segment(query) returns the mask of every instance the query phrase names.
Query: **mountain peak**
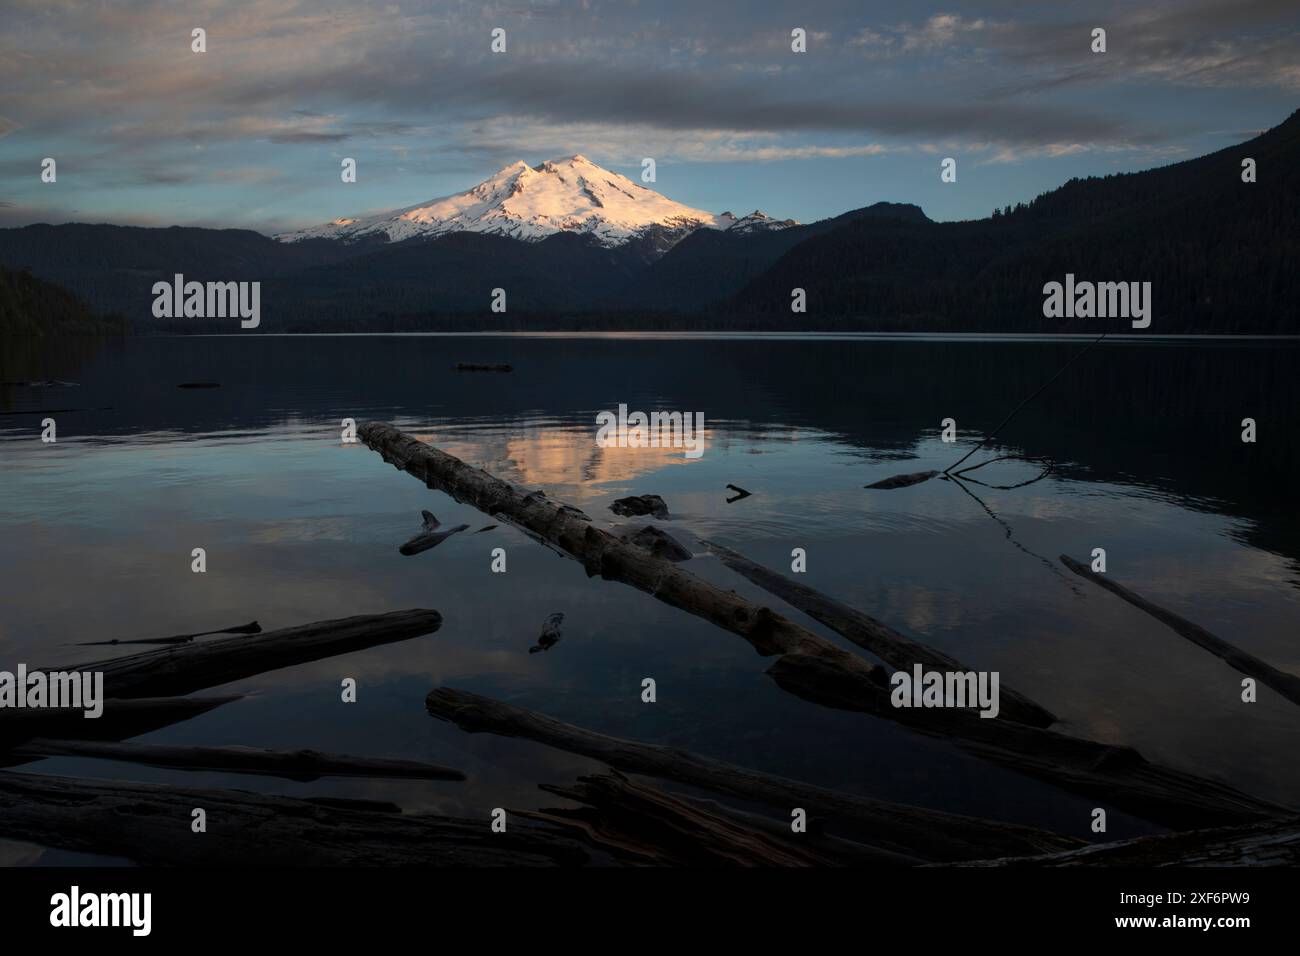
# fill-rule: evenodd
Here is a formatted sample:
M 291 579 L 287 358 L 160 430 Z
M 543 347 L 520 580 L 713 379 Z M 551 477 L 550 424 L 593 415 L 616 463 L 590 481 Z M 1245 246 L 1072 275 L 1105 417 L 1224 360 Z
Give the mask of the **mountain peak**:
M 329 238 L 351 241 L 382 233 L 392 242 L 464 231 L 502 235 L 525 241 L 538 241 L 561 231 L 592 235 L 604 246 L 617 246 L 654 232 L 656 246 L 665 249 L 698 227 L 742 231 L 758 228 L 780 228 L 793 222 L 778 223 L 760 212 L 738 219 L 728 214 L 718 216 L 674 201 L 632 179 L 603 168 L 578 152 L 532 166 L 519 159 L 465 192 L 377 215 L 338 218 L 326 224 L 275 236 L 286 243 L 311 238 Z

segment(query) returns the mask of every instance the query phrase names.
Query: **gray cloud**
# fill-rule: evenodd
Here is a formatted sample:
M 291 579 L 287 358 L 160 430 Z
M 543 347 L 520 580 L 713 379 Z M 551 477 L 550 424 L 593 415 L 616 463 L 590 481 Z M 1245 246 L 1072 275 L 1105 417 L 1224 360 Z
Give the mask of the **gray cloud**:
M 60 179 L 114 188 L 243 183 L 255 209 L 260 186 L 286 196 L 295 178 L 264 171 L 319 160 L 340 144 L 361 141 L 371 150 L 368 171 L 435 167 L 483 174 L 482 166 L 561 143 L 624 157 L 652 141 L 666 154 L 693 161 L 722 155 L 737 163 L 863 155 L 952 142 L 995 157 L 1056 156 L 1140 147 L 1157 156 L 1184 147 L 1196 109 L 1168 108 L 1191 90 L 1248 98 L 1289 96 L 1300 87 L 1300 13 L 1293 0 L 1168 0 L 1027 6 L 1002 0 L 958 1 L 921 12 L 902 0 L 864 5 L 858 0 L 711 0 L 706 13 L 697 0 L 552 0 L 538 3 L 406 0 L 328 5 L 302 0 L 208 0 L 179 6 L 167 0 L 102 5 L 6 0 L 6 29 L 0 37 L 0 171 L 15 175 L 19 209 L 51 201 L 36 189 L 32 163 L 47 154 L 60 156 Z M 1102 57 L 1088 50 L 1091 27 L 1107 27 L 1110 50 Z M 509 53 L 491 54 L 488 31 L 499 24 L 508 30 Z M 795 55 L 788 46 L 793 25 L 809 30 L 809 52 Z M 197 24 L 208 30 L 208 53 L 191 53 L 188 33 Z M 1259 113 L 1211 120 L 1218 127 L 1257 120 Z

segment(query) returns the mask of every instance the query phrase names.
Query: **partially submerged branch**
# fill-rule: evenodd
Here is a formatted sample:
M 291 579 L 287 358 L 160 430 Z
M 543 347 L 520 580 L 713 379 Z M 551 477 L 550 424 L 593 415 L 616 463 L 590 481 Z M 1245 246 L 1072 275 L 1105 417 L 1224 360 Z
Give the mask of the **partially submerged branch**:
M 569 830 L 616 857 L 639 865 L 721 866 L 912 865 L 918 860 L 814 833 L 794 834 L 787 824 L 672 793 L 629 779 L 615 771 L 581 777 L 575 787 L 541 786 L 542 790 L 585 805 L 574 809 L 512 810 L 511 814 L 547 822 Z
M 464 781 L 466 776 L 461 771 L 429 763 L 398 759 L 360 757 L 305 750 L 286 752 L 237 746 L 215 747 L 190 747 L 143 744 L 87 742 L 79 740 L 37 738 L 20 745 L 13 752 L 19 755 L 33 757 L 69 756 L 129 762 L 156 767 L 192 771 L 213 771 L 274 776 L 308 783 L 325 776 Z
M 87 662 L 54 669 L 66 671 L 103 671 L 106 696 L 125 698 L 181 695 L 287 667 L 435 632 L 441 625 L 441 615 L 435 610 L 413 609 L 313 623 L 267 632 L 255 638 L 233 637 L 202 643 L 181 644 L 112 659 Z
M 0 709 L 0 766 L 12 766 L 29 762 L 37 757 L 16 757 L 11 749 L 35 738 L 50 737 L 116 741 L 146 733 L 193 718 L 225 704 L 241 699 L 240 694 L 198 698 L 167 697 L 126 700 L 110 699 L 105 701 L 103 713 L 99 718 L 87 719 L 80 708 Z
M 987 867 L 1091 867 L 1108 866 L 1132 868 L 1209 866 L 1218 867 L 1241 866 L 1300 866 L 1300 817 L 1294 815 L 1257 824 L 1180 832 L 1100 844 L 1062 853 L 1024 858 L 1007 858 L 956 864 Z
M 13 773 L 0 773 L 0 836 L 63 849 L 124 857 L 145 865 L 230 866 L 522 866 L 580 865 L 590 858 L 587 848 L 569 837 L 529 820 L 512 820 L 506 833 L 493 833 L 487 815 L 478 820 L 400 812 L 398 807 L 344 800 L 307 800 L 226 790 L 207 790 Z M 190 834 L 192 809 L 205 809 L 208 831 L 198 836 Z
M 830 641 L 766 607 L 762 607 L 597 528 L 579 510 L 553 502 L 542 493 L 524 494 L 513 486 L 387 424 L 373 422 L 360 427 L 357 436 L 389 462 L 460 501 L 507 520 L 582 563 L 589 574 L 625 583 L 746 639 L 760 654 L 777 657 L 766 672 L 785 690 L 822 705 L 865 712 L 906 725 L 920 732 L 949 738 L 976 755 L 1065 788 L 1082 792 L 1149 820 L 1173 826 L 1200 826 L 1256 820 L 1285 810 L 1244 794 L 1226 785 L 1148 763 L 1133 749 L 1102 744 L 998 719 L 984 719 L 972 708 L 910 708 L 893 706 L 884 669 L 842 649 Z
M 1069 570 L 1099 586 L 1108 590 L 1159 620 L 1178 634 L 1223 660 L 1234 669 L 1264 683 L 1294 703 L 1300 704 L 1300 677 L 1280 670 L 1229 643 L 1196 624 L 1146 599 L 1116 582 L 1107 575 L 1093 572 L 1090 567 L 1061 554 L 1060 560 Z
M 620 771 L 654 776 L 771 806 L 787 814 L 795 807 L 805 808 L 812 823 L 905 856 L 929 860 L 974 859 L 990 855 L 1034 854 L 1077 847 L 1080 841 L 1037 829 L 871 799 L 753 770 L 681 750 L 604 735 L 531 711 L 461 690 L 440 687 L 429 694 L 425 703 L 431 715 L 454 723 L 467 732 L 487 732 L 526 739 L 598 760 Z
M 705 540 L 704 545 L 727 567 L 880 658 L 892 667 L 910 672 L 915 664 L 942 671 L 963 672 L 971 668 L 939 651 L 914 641 L 880 621 L 803 584 L 797 583 L 717 543 Z M 1039 727 L 1047 727 L 1057 720 L 1052 713 L 1004 684 L 1000 685 L 1001 717 Z

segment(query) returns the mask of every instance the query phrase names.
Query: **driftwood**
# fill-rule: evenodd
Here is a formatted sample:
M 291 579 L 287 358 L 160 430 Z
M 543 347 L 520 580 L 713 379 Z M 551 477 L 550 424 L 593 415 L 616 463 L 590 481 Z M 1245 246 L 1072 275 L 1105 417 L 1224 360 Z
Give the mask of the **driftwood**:
M 450 536 L 468 529 L 468 525 L 464 524 L 442 531 L 437 530 L 440 526 L 439 520 L 428 510 L 422 511 L 423 531 L 400 546 L 398 551 L 403 555 L 408 556 L 417 554 L 435 547 Z
M 106 696 L 124 698 L 182 695 L 290 666 L 310 662 L 387 643 L 405 640 L 436 631 L 441 625 L 441 614 L 432 610 L 414 609 L 325 621 L 267 632 L 255 638 L 233 637 L 202 643 L 181 644 L 116 658 L 54 668 L 65 671 L 103 671 Z
M 891 666 L 910 673 L 914 664 L 919 663 L 928 668 L 942 671 L 963 672 L 971 669 L 941 652 L 912 640 L 880 621 L 807 586 L 797 583 L 714 542 L 704 541 L 705 546 L 729 568 L 858 645 L 871 652 Z M 1045 728 L 1057 720 L 1053 713 L 1000 683 L 1000 717 Z
M 752 493 L 733 484 L 728 484 L 724 487 L 737 493 L 733 496 L 726 499 L 726 503 L 732 503 L 752 495 Z
M 863 486 L 868 489 L 879 489 L 886 490 L 909 486 L 921 483 L 930 479 L 939 474 L 938 470 L 929 470 L 915 473 L 897 475 Z
M 73 646 L 105 646 L 149 644 L 161 645 L 187 643 L 197 637 L 221 634 L 238 634 L 251 635 L 261 633 L 262 629 L 256 620 L 247 624 L 234 627 L 172 636 L 168 637 L 147 639 L 114 639 L 101 641 L 79 642 Z
M 745 638 L 761 655 L 778 657 L 766 672 L 785 690 L 822 705 L 865 712 L 904 724 L 920 732 L 945 737 L 980 757 L 1068 789 L 1081 792 L 1143 818 L 1175 827 L 1204 826 L 1252 821 L 1286 812 L 1286 808 L 1245 795 L 1226 785 L 1148 763 L 1132 748 L 1102 744 L 998 719 L 984 719 L 969 709 L 893 707 L 885 671 L 771 610 L 752 603 L 593 526 L 579 510 L 552 502 L 539 492 L 525 495 L 513 486 L 384 423 L 371 422 L 358 429 L 359 438 L 387 461 L 452 497 L 505 520 L 583 564 L 589 574 L 623 582 Z
M 19 745 L 13 752 L 18 755 L 32 757 L 70 756 L 130 762 L 149 766 L 192 771 L 213 771 L 274 776 L 308 783 L 326 776 L 463 781 L 467 778 L 461 771 L 428 763 L 398 759 L 360 757 L 305 750 L 284 752 L 238 746 L 216 747 L 189 747 L 117 743 L 87 742 L 82 740 L 37 738 Z
M 0 772 L 0 836 L 63 849 L 125 857 L 145 865 L 218 866 L 356 866 L 379 865 L 446 866 L 540 866 L 585 863 L 591 856 L 584 846 L 551 828 L 522 819 L 510 819 L 506 833 L 493 833 L 486 812 L 479 820 L 420 814 L 404 814 L 392 804 L 342 800 L 307 800 L 223 790 L 182 789 L 131 783 L 76 779 Z M 205 810 L 207 831 L 198 835 L 191 831 L 192 809 Z
M 575 831 L 581 838 L 620 859 L 639 864 L 686 866 L 755 866 L 914 865 L 916 860 L 814 833 L 793 834 L 790 825 L 675 794 L 627 778 L 616 772 L 581 777 L 575 787 L 540 786 L 544 791 L 587 805 L 577 808 L 510 811 L 511 815 L 538 820 Z
M 104 702 L 104 710 L 100 718 L 86 719 L 82 709 L 0 709 L 0 767 L 27 763 L 36 758 L 13 756 L 11 749 L 35 738 L 50 737 L 116 741 L 146 733 L 198 716 L 224 704 L 241 699 L 240 694 L 197 698 L 168 697 L 129 700 L 109 699 Z
M 429 694 L 425 703 L 431 715 L 454 723 L 463 730 L 523 738 L 601 761 L 623 772 L 654 776 L 778 808 L 787 815 L 796 806 L 808 811 L 810 825 L 845 834 L 902 856 L 928 860 L 978 859 L 993 853 L 1000 855 L 1035 854 L 1078 847 L 1081 842 L 1038 829 L 875 800 L 733 765 L 689 752 L 600 734 L 530 711 L 461 690 L 440 687 Z
M 455 367 L 457 371 L 480 371 L 509 372 L 513 371 L 512 365 L 501 363 L 468 363 L 460 362 Z
M 1249 825 L 1180 832 L 1100 844 L 1062 853 L 1023 858 L 997 859 L 956 864 L 963 866 L 999 867 L 1087 867 L 1110 866 L 1140 868 L 1175 866 L 1181 867 L 1198 866 L 1300 866 L 1300 815 L 1280 819 Z
M 1227 642 L 1194 623 L 1146 599 L 1111 579 L 1108 575 L 1093 572 L 1090 567 L 1061 554 L 1060 560 L 1069 570 L 1099 586 L 1108 590 L 1159 620 L 1178 634 L 1223 660 L 1232 668 L 1267 685 L 1294 703 L 1300 704 L 1300 677 L 1280 670 Z

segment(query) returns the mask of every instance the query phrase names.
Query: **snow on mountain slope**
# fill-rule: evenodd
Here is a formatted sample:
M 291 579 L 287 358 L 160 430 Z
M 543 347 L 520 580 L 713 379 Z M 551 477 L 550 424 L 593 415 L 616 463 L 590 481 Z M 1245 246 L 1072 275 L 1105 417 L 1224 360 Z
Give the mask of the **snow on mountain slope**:
M 312 238 L 352 240 L 381 233 L 393 241 L 465 231 L 497 234 L 531 242 L 562 231 L 591 234 L 606 246 L 617 246 L 652 231 L 677 239 L 700 227 L 745 231 L 794 225 L 794 220 L 779 222 L 757 212 L 738 220 L 729 213 L 720 216 L 677 203 L 577 154 L 531 167 L 519 160 L 468 191 L 403 209 L 360 218 L 341 218 L 327 224 L 275 236 L 286 243 Z
M 719 217 L 719 227 L 729 232 L 739 234 L 783 229 L 800 224 L 795 219 L 777 220 L 767 215 L 760 210 L 739 218 L 734 217 L 731 212 L 724 212 Z

